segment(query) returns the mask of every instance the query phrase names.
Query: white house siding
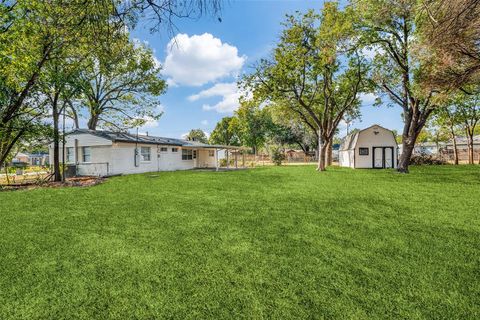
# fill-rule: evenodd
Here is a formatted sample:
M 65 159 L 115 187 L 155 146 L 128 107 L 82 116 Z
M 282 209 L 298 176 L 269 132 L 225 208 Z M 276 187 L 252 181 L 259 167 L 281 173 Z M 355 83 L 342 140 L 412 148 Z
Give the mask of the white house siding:
M 372 168 L 373 164 L 373 147 L 392 147 L 394 153 L 393 158 L 393 162 L 395 169 L 397 166 L 397 145 L 394 136 L 391 131 L 385 129 L 381 127 L 370 127 L 360 132 L 355 146 L 355 168 Z M 359 148 L 369 148 L 369 155 L 359 155 Z M 378 134 L 373 133 L 378 130 Z
M 209 156 L 209 149 L 215 152 L 215 148 L 207 149 L 208 148 L 183 147 L 172 145 L 163 145 L 144 143 L 115 142 L 95 135 L 94 134 L 71 134 L 66 137 L 65 154 L 66 158 L 67 148 L 73 148 L 73 157 L 70 163 L 77 165 L 77 175 L 94 175 L 98 176 L 163 171 L 186 170 L 198 167 L 203 168 L 209 167 L 212 168 L 216 167 L 215 156 Z M 192 150 L 196 150 L 197 158 L 190 160 L 182 160 L 182 148 Z M 146 147 L 150 148 L 150 161 L 142 161 L 141 152 L 141 147 Z M 83 151 L 82 147 L 90 147 L 91 158 L 89 162 L 83 162 Z M 138 147 L 139 156 L 138 166 L 135 166 L 135 148 Z M 49 153 L 52 160 L 53 158 L 53 143 L 49 148 Z M 219 150 L 219 160 L 224 153 Z M 63 162 L 64 157 L 60 154 L 60 162 Z M 162 152 L 162 148 L 168 149 Z M 177 150 L 175 153 L 173 149 Z
M 150 147 L 150 161 L 142 161 L 141 156 L 137 167 L 135 167 L 135 144 L 129 143 L 115 143 L 112 148 L 112 154 L 111 158 L 112 162 L 112 174 L 125 174 L 163 171 L 186 170 L 194 168 L 194 160 L 182 160 L 182 151 L 181 147 L 163 145 L 147 144 L 138 144 L 138 149 L 140 153 L 141 147 Z M 172 148 L 178 148 L 178 152 L 172 152 Z M 167 151 L 161 151 L 161 147 L 167 148 Z
M 60 152 L 59 156 L 60 160 L 60 164 L 64 162 L 64 156 L 66 159 L 67 148 L 73 148 L 73 159 L 74 161 L 70 163 L 75 164 L 75 161 L 82 162 L 82 147 L 91 147 L 92 160 L 95 152 L 95 157 L 99 157 L 99 161 L 106 162 L 109 160 L 102 156 L 102 151 L 108 150 L 112 144 L 112 141 L 103 138 L 88 134 L 80 134 L 78 135 L 70 135 L 66 136 L 65 141 L 65 155 L 62 154 L 62 141 L 60 141 Z M 53 143 L 49 145 L 49 155 L 50 163 L 53 164 Z
M 204 149 L 199 149 L 201 150 L 198 150 L 197 160 L 196 167 L 203 168 L 214 167 L 216 166 L 215 159 L 215 149 L 209 149 L 213 152 L 214 156 L 210 156 L 209 154 L 209 150 Z

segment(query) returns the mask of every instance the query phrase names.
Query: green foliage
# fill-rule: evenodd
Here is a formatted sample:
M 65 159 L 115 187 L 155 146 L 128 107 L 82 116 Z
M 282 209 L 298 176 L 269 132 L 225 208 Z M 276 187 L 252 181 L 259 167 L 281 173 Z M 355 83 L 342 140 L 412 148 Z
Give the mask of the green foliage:
M 208 139 L 205 133 L 202 129 L 192 129 L 185 137 L 187 140 L 200 142 L 203 143 L 208 143 Z
M 269 147 L 269 151 L 272 162 L 277 166 L 280 166 L 285 159 L 285 155 L 283 150 L 280 146 L 276 145 L 272 145 Z
M 254 100 L 242 100 L 240 103 L 240 107 L 236 110 L 235 115 L 238 120 L 238 128 L 242 144 L 253 148 L 255 152 L 265 143 L 268 134 L 272 126 L 271 118 L 269 112 L 265 109 L 260 108 L 259 104 Z
M 148 120 L 157 120 L 162 114 L 158 97 L 166 91 L 166 83 L 160 76 L 161 69 L 151 50 L 144 44 L 130 40 L 128 34 L 123 32 L 110 43 L 108 50 L 95 52 L 87 59 L 87 65 L 80 74 L 77 84 L 81 89 L 77 105 L 86 106 L 89 116 L 88 127 L 95 130 L 97 126 L 118 129 L 122 129 L 141 126 Z
M 234 117 L 224 117 L 216 124 L 215 128 L 212 132 L 209 139 L 209 143 L 213 144 L 226 145 L 236 146 L 240 145 L 240 135 L 241 135 L 238 123 L 238 118 Z
M 243 78 L 242 85 L 252 91 L 255 99 L 269 102 L 283 111 L 285 119 L 295 113 L 294 119 L 298 119 L 313 131 L 317 131 L 317 139 L 321 138 L 325 145 L 333 139 L 340 121 L 345 118 L 355 118 L 359 116 L 360 99 L 359 94 L 370 90 L 370 83 L 367 78 L 368 62 L 361 56 L 356 41 L 358 37 L 354 28 L 355 16 L 351 7 L 347 6 L 342 11 L 337 2 L 327 2 L 319 15 L 310 9 L 307 13 L 287 16 L 278 44 L 274 49 L 270 60 L 263 59 L 258 64 L 254 73 Z M 324 170 L 324 165 L 320 162 L 319 169 Z M 325 156 L 319 156 L 322 162 Z M 321 153 L 326 152 L 322 146 Z

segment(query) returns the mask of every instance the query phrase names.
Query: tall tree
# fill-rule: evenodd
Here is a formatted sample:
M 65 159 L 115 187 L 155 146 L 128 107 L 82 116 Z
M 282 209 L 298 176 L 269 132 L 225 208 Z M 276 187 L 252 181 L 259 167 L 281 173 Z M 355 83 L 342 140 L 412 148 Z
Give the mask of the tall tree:
M 367 83 L 366 75 L 368 70 L 366 62 L 360 55 L 355 43 L 356 35 L 352 23 L 354 16 L 351 6 L 340 11 L 337 2 L 326 2 L 320 16 L 311 10 L 304 15 L 288 16 L 279 43 L 275 49 L 271 60 L 262 60 L 252 75 L 246 77 L 244 82 L 246 86 L 253 88 L 254 94 L 267 100 L 283 102 L 303 119 L 308 126 L 314 125 L 315 129 L 318 133 L 319 144 L 318 171 L 324 171 L 326 166 L 326 155 L 339 123 L 347 113 L 357 114 L 360 103 L 358 94 L 366 89 Z
M 82 38 L 88 38 L 96 42 L 91 49 L 108 44 L 117 30 L 135 26 L 140 17 L 149 18 L 154 22 L 155 30 L 162 28 L 174 30 L 174 19 L 185 17 L 200 16 L 205 13 L 214 14 L 219 12 L 221 4 L 218 0 L 148 0 L 122 1 L 110 0 L 88 1 L 78 0 L 62 1 L 17 0 L 19 1 L 0 1 L 0 87 L 2 96 L 0 100 L 0 167 L 14 146 L 41 115 L 45 115 L 46 110 L 35 112 L 33 117 L 28 117 L 34 107 L 38 111 L 40 103 L 33 104 L 39 79 L 45 76 L 44 69 L 48 61 L 66 48 L 76 47 Z
M 265 143 L 271 123 L 271 119 L 268 112 L 264 109 L 260 108 L 260 104 L 254 100 L 241 100 L 240 107 L 236 110 L 235 114 L 238 119 L 238 124 L 240 135 L 240 139 L 243 145 L 251 147 L 256 157 L 259 148 Z
M 80 105 L 86 106 L 88 115 L 88 128 L 95 131 L 99 126 L 123 130 L 130 127 L 140 126 L 150 119 L 158 119 L 162 113 L 159 108 L 160 104 L 158 96 L 164 93 L 166 88 L 166 83 L 160 76 L 161 69 L 152 52 L 144 44 L 128 40 L 128 34 L 124 33 L 115 39 L 106 50 L 96 52 L 89 58 L 89 62 L 80 74 L 79 81 L 81 88 L 81 94 Z
M 478 123 L 480 122 L 480 91 L 475 87 L 468 90 L 473 94 L 461 92 L 456 96 L 455 101 L 460 120 L 464 131 L 467 138 L 468 154 L 468 158 L 469 164 L 474 164 L 474 137 Z
M 434 126 L 436 126 L 440 129 L 446 130 L 449 134 L 450 139 L 452 140 L 454 155 L 454 164 L 457 165 L 459 164 L 459 158 L 457 144 L 457 134 L 459 130 L 459 126 L 461 123 L 460 115 L 455 105 L 452 101 L 443 108 L 438 108 L 435 112 L 434 116 L 432 120 Z
M 236 146 L 240 144 L 238 120 L 236 117 L 224 117 L 217 123 L 215 127 L 210 136 L 209 141 L 211 144 L 228 145 Z
M 202 129 L 192 129 L 186 136 L 185 138 L 190 141 L 195 141 L 203 143 L 208 143 L 208 139 L 206 134 L 205 133 Z
M 65 48 L 77 46 L 81 39 L 85 39 L 84 35 L 94 36 L 98 27 L 105 23 L 112 7 L 100 5 L 96 2 L 90 2 L 86 4 L 82 1 L 75 0 L 61 3 L 30 0 L 21 1 L 3 1 L 0 6 L 0 74 L 2 91 L 5 96 L 0 102 L 0 142 L 1 148 L 0 167 L 14 144 L 29 130 L 30 126 L 18 126 L 19 118 L 31 123 L 43 115 L 46 110 L 40 111 L 43 104 L 38 101 L 38 82 L 47 76 L 44 71 L 49 61 L 62 53 Z M 33 108 L 37 111 L 32 114 Z M 28 120 L 27 115 L 32 115 Z
M 361 17 L 358 28 L 363 31 L 363 40 L 375 54 L 374 63 L 373 78 L 379 95 L 386 95 L 392 103 L 402 107 L 404 126 L 402 137 L 403 151 L 400 157 L 398 167 L 399 172 L 408 173 L 408 168 L 417 138 L 427 121 L 429 117 L 436 107 L 435 100 L 436 89 L 429 84 L 422 81 L 431 70 L 431 65 L 420 56 L 423 53 L 415 50 L 419 43 L 420 39 L 418 35 L 419 29 L 416 23 L 421 16 L 416 0 L 355 0 L 356 10 Z
M 430 62 L 435 61 L 435 67 L 429 76 L 429 80 L 435 85 L 449 89 L 461 87 L 469 83 L 476 82 L 480 79 L 480 0 L 423 0 L 418 3 L 424 17 L 420 35 L 424 40 L 423 44 L 430 53 Z

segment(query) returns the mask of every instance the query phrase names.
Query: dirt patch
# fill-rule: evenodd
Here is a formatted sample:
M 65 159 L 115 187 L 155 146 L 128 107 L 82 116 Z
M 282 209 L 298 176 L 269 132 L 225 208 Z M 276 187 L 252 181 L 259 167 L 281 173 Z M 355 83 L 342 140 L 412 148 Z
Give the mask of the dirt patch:
M 72 178 L 65 179 L 67 180 L 63 182 L 51 182 L 53 181 L 30 183 L 13 184 L 7 185 L 0 185 L 0 191 L 8 191 L 29 189 L 44 188 L 51 188 L 74 187 L 84 187 L 93 186 L 102 183 L 106 179 L 99 177 L 76 177 Z

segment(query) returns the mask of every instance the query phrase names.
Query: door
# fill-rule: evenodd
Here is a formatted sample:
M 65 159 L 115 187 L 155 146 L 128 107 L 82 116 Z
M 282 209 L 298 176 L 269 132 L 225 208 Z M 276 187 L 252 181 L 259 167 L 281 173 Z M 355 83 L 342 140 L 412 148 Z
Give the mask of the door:
M 373 147 L 373 168 L 394 168 L 394 152 L 393 147 Z
M 393 148 L 389 147 L 385 147 L 387 148 L 384 148 L 384 159 L 385 159 L 384 163 L 384 167 L 387 168 L 392 168 L 394 167 L 393 158 Z
M 383 148 L 381 147 L 373 147 L 373 168 L 384 168 L 384 155 Z

